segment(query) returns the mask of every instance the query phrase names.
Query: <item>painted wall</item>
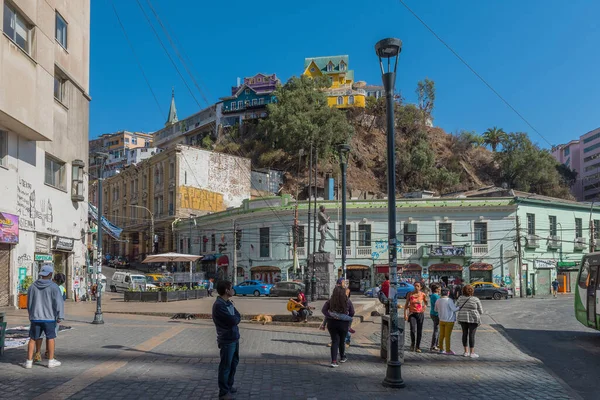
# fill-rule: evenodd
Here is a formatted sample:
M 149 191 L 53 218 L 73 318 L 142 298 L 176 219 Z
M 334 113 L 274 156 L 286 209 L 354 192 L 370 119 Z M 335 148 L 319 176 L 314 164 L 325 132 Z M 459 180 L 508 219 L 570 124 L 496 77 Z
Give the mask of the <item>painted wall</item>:
M 181 209 L 191 210 L 191 212 L 196 211 L 201 211 L 216 212 L 225 210 L 225 206 L 223 200 L 223 194 L 193 187 L 180 186 L 179 191 L 181 198 Z

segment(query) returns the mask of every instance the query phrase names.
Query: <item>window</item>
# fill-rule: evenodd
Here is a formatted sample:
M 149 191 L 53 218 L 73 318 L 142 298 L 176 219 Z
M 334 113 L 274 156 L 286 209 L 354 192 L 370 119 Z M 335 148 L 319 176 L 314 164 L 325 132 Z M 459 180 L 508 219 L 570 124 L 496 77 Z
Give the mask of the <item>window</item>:
M 47 154 L 46 153 L 45 162 L 45 183 L 49 185 L 62 190 L 66 190 L 66 172 L 65 163 Z
M 585 144 L 600 138 L 600 133 L 596 133 L 596 134 L 590 136 L 584 139 L 583 138 L 583 143 Z M 565 153 L 564 155 L 566 156 L 568 155 L 567 150 L 570 148 L 568 147 L 564 149 Z
M 371 245 L 371 225 L 365 225 L 361 224 L 358 226 L 359 242 L 359 246 L 368 247 L 372 246 Z
M 67 48 L 67 24 L 66 22 L 58 12 L 57 11 L 55 20 L 56 22 L 56 33 L 55 37 L 57 41 L 62 47 Z
M 145 190 L 147 189 L 148 179 L 147 175 L 145 174 L 143 175 L 142 184 L 142 189 Z
M 0 131 L 0 166 L 5 166 L 7 165 L 8 143 L 8 133 L 5 131 Z
M 352 95 L 350 95 L 348 100 L 348 104 L 354 104 L 354 96 Z
M 245 92 L 246 95 L 249 95 L 250 94 L 250 90 L 248 89 L 246 89 Z
M 533 214 L 528 213 L 526 216 L 527 220 L 527 234 L 530 235 L 535 235 L 535 215 Z
M 207 246 L 208 238 L 205 236 L 203 236 L 202 241 L 202 252 L 205 253 L 207 252 Z
M 403 241 L 404 245 L 416 246 L 417 242 L 417 224 L 409 223 L 405 223 L 403 229 Z
M 485 222 L 476 222 L 474 225 L 474 243 L 477 244 L 482 245 L 486 245 L 487 243 L 487 223 Z
M 297 247 L 302 248 L 306 247 L 305 246 L 305 226 L 301 225 L 292 228 L 294 233 L 294 242 L 297 243 Z
M 254 106 L 258 105 L 258 99 L 252 99 L 252 105 Z
M 346 69 L 346 64 L 342 61 L 340 64 L 340 71 L 345 71 Z
M 214 252 L 216 251 L 216 236 L 215 234 L 211 234 L 211 251 Z
M 155 179 L 154 181 L 157 185 L 161 183 L 161 177 L 159 165 L 156 165 L 155 168 Z
M 19 13 L 5 1 L 4 4 L 3 30 L 6 35 L 12 40 L 23 50 L 27 53 L 31 55 L 31 33 L 32 29 L 23 16 Z
M 549 216 L 549 220 L 550 236 L 557 236 L 557 221 L 556 216 Z
M 344 104 L 344 100 L 342 96 L 338 96 L 337 99 L 337 105 L 342 105 Z
M 260 105 L 264 105 L 264 98 L 259 98 L 258 100 L 258 104 Z
M 242 246 L 242 244 L 243 230 L 236 230 L 236 238 L 235 242 L 236 250 L 241 250 Z
M 130 141 L 129 138 L 125 138 L 124 141 L 127 145 Z
M 244 102 L 242 101 L 238 101 L 238 107 L 236 107 L 240 110 L 242 110 L 244 107 Z
M 327 66 L 327 71 L 329 72 L 333 71 L 333 64 L 330 62 Z
M 346 225 L 346 236 L 345 240 L 346 244 L 346 247 L 350 247 L 351 239 L 350 241 L 351 235 L 350 225 Z M 342 246 L 342 225 L 338 225 L 338 246 Z
M 131 139 L 131 143 L 134 145 L 137 145 L 137 137 L 136 139 L 135 137 Z
M 175 214 L 174 211 L 175 199 L 174 195 L 174 191 L 169 191 L 169 209 L 168 207 L 169 215 L 171 216 Z
M 575 218 L 575 228 L 576 238 L 582 238 L 583 236 L 583 232 L 582 219 L 580 218 Z
M 155 215 L 161 215 L 162 213 L 162 196 L 155 196 L 154 199 L 154 208 L 153 210 Z
M 236 102 L 231 102 L 231 107 L 230 105 L 231 110 L 235 110 L 237 108 L 236 106 Z
M 596 239 L 600 239 L 600 220 L 593 220 L 594 228 L 594 238 Z
M 584 153 L 587 153 L 598 148 L 600 148 L 600 143 L 595 143 L 597 144 L 594 144 L 585 148 L 584 149 Z
M 563 150 L 563 156 L 566 157 L 570 155 L 570 147 L 565 147 Z M 585 141 L 584 139 L 584 143 L 588 143 Z
M 174 179 L 175 175 L 175 163 L 171 162 L 169 165 L 169 177 L 170 179 Z
M 270 255 L 270 228 L 266 227 L 265 228 L 261 228 L 259 229 L 260 251 L 260 257 L 269 257 Z
M 54 95 L 55 99 L 56 99 L 62 103 L 65 99 L 65 85 L 66 81 L 63 77 L 58 70 L 55 69 L 54 82 Z
M 450 223 L 439 223 L 439 244 L 444 245 L 451 245 L 452 243 L 452 224 Z

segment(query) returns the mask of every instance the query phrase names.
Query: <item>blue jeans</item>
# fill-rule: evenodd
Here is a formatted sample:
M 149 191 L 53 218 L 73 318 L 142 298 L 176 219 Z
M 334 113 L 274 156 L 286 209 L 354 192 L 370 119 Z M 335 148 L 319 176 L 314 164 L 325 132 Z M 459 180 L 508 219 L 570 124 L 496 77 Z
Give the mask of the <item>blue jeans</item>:
M 234 378 L 239 360 L 239 341 L 227 344 L 219 344 L 220 352 L 220 358 L 221 360 L 219 365 L 218 376 L 219 396 L 224 396 L 229 393 L 234 384 Z

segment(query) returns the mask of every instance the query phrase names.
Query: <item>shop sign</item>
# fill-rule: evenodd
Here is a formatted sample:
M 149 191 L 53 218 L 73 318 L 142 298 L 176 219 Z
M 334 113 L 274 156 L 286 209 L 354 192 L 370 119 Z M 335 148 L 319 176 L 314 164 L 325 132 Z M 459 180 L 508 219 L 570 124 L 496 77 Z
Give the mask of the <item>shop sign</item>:
M 19 272 L 18 276 L 19 282 L 20 283 L 26 278 L 27 272 L 27 268 L 21 267 L 20 269 L 19 267 Z
M 50 251 L 50 246 L 49 242 L 50 236 L 38 234 L 36 234 L 35 243 L 35 252 L 44 253 L 49 253 Z
M 466 254 L 466 246 L 431 246 L 430 251 L 430 256 L 438 256 L 436 257 L 445 256 L 455 256 L 464 257 Z
M 559 262 L 557 263 L 557 267 L 562 268 L 566 268 L 577 267 L 578 263 L 576 262 L 566 262 L 562 261 L 564 262 Z
M 75 289 L 79 289 L 80 287 L 80 279 L 79 277 L 75 277 L 73 283 L 73 288 Z
M 72 251 L 74 246 L 74 239 L 62 237 L 59 237 L 55 240 L 54 245 L 54 249 L 57 250 Z
M 48 261 L 52 262 L 53 259 L 51 254 L 35 254 L 34 256 L 34 260 L 37 261 Z
M 555 268 L 555 264 L 554 261 L 550 260 L 534 260 L 534 268 L 537 269 L 553 269 Z
M 17 244 L 19 241 L 19 216 L 7 213 L 0 213 L 0 243 Z

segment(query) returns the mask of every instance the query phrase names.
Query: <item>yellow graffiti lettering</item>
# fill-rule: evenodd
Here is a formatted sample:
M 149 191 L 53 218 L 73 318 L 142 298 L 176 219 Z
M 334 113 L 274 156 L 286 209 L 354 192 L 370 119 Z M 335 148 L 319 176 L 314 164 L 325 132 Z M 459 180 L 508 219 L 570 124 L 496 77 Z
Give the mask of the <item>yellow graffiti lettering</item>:
M 207 211 L 216 212 L 226 210 L 223 201 L 223 195 L 219 193 L 197 188 L 184 186 L 180 186 L 181 204 L 181 208 L 184 208 L 201 211 Z

